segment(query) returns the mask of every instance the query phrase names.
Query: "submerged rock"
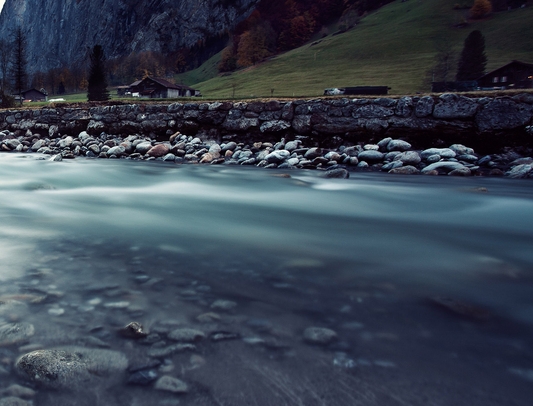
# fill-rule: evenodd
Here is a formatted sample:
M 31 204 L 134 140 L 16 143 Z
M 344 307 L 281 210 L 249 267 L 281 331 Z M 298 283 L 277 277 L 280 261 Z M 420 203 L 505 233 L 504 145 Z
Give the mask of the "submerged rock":
M 130 338 L 142 338 L 147 337 L 148 333 L 144 331 L 142 324 L 137 322 L 133 322 L 118 330 L 119 334 L 125 337 Z
M 186 393 L 189 391 L 188 386 L 186 383 L 176 378 L 166 375 L 158 379 L 153 387 L 158 390 L 167 391 L 174 393 Z
M 330 343 L 336 340 L 338 336 L 336 332 L 332 330 L 327 328 L 313 327 L 309 327 L 304 330 L 303 337 L 305 341 L 311 344 L 325 345 Z
M 326 171 L 324 176 L 327 178 L 336 178 L 345 179 L 349 178 L 349 171 L 344 168 L 334 168 Z
M 168 338 L 180 342 L 195 342 L 205 338 L 205 334 L 202 331 L 188 328 L 180 328 L 172 331 L 168 334 Z
M 128 361 L 124 354 L 117 351 L 97 349 L 91 349 L 73 346 L 56 349 L 39 350 L 31 352 L 20 357 L 15 364 L 16 371 L 25 378 L 49 388 L 59 388 L 73 390 L 87 388 L 87 384 L 99 382 L 99 384 L 112 385 L 119 379 L 128 366 Z
M 35 331 L 34 327 L 32 324 L 25 322 L 19 323 L 11 323 L 5 324 L 0 326 L 0 346 L 5 346 L 15 344 L 22 342 L 26 340 L 30 337 L 34 335 Z
M 449 311 L 457 315 L 473 319 L 482 320 L 488 320 L 491 316 L 490 312 L 486 309 L 482 307 L 453 298 L 436 296 L 436 297 L 431 298 L 432 303 Z
M 210 308 L 214 309 L 227 311 L 232 310 L 237 306 L 237 303 L 229 300 L 224 300 L 220 299 L 222 300 L 217 300 L 211 304 Z
M 10 397 L 1 398 L 0 401 L 0 406 L 32 406 L 32 403 L 29 402 L 24 400 L 17 397 L 9 396 Z

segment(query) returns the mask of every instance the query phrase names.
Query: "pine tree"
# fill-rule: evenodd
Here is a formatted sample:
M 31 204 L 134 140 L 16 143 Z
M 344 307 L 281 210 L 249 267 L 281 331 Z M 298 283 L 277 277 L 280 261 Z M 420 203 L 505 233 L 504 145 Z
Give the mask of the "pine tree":
M 22 92 L 26 86 L 27 78 L 27 73 L 26 69 L 27 65 L 26 54 L 26 39 L 21 27 L 17 27 L 14 32 L 13 47 L 13 57 L 10 70 L 13 81 L 13 86 L 14 90 L 19 97 L 20 102 L 22 105 Z
M 107 84 L 105 68 L 105 58 L 103 48 L 99 45 L 95 45 L 90 54 L 90 66 L 88 82 L 88 90 L 87 95 L 88 101 L 106 101 L 111 98 L 107 89 Z
M 487 58 L 485 52 L 485 38 L 479 30 L 476 30 L 471 32 L 465 40 L 463 49 L 460 56 L 456 78 L 457 81 L 466 81 L 475 80 L 480 77 L 485 73 L 485 67 L 487 62 Z

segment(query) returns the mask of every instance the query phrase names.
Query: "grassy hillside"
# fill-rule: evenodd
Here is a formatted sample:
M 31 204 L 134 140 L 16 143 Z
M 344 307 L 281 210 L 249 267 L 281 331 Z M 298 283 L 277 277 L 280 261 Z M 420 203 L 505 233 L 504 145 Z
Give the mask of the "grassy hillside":
M 234 89 L 236 97 L 253 97 L 270 96 L 272 88 L 274 97 L 317 96 L 323 93 L 324 88 L 365 85 L 387 85 L 391 87 L 390 94 L 402 94 L 428 91 L 427 72 L 433 65 L 437 41 L 449 41 L 456 51 L 460 53 L 465 38 L 473 29 L 479 29 L 485 37 L 488 60 L 487 70 L 491 70 L 515 59 L 533 63 L 533 42 L 529 33 L 533 19 L 533 7 L 497 13 L 483 21 L 471 22 L 463 28 L 455 27 L 464 20 L 466 10 L 452 10 L 456 0 L 410 0 L 403 2 L 398 0 L 365 17 L 354 29 L 339 35 L 329 35 L 315 45 L 309 44 L 273 58 L 259 65 L 227 75 L 204 80 L 212 74 L 217 59 L 211 59 L 208 64 L 178 79 L 184 83 L 193 84 L 207 97 L 231 97 Z

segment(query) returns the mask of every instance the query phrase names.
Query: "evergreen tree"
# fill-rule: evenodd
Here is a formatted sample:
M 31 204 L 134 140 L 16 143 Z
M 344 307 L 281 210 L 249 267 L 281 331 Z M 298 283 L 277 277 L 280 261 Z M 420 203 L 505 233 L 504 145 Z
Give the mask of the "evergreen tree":
M 10 70 L 13 81 L 13 86 L 15 93 L 19 96 L 21 105 L 22 103 L 22 92 L 26 86 L 27 78 L 27 73 L 26 68 L 27 64 L 26 55 L 26 39 L 21 27 L 19 27 L 14 31 L 13 38 L 13 57 Z
M 466 81 L 475 80 L 484 74 L 487 61 L 487 58 L 485 52 L 485 38 L 479 30 L 476 30 L 471 32 L 465 40 L 463 49 L 460 56 L 456 78 L 457 81 Z
M 0 89 L 5 92 L 8 85 L 9 63 L 11 59 L 11 48 L 9 42 L 3 39 L 0 39 L 0 76 L 1 74 Z
M 107 89 L 107 84 L 105 66 L 105 58 L 103 49 L 101 45 L 95 45 L 90 54 L 90 66 L 88 82 L 88 90 L 87 95 L 88 101 L 106 101 L 111 98 Z

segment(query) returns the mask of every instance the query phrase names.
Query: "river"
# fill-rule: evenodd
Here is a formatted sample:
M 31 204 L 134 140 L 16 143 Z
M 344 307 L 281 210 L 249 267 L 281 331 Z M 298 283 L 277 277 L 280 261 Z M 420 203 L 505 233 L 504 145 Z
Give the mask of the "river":
M 0 159 L 0 303 L 11 304 L 10 310 L 0 311 L 0 325 L 23 321 L 33 326 L 32 334 L 20 341 L 0 343 L 0 393 L 15 383 L 32 388 L 34 405 L 443 405 L 530 405 L 533 393 L 533 184 L 527 180 L 392 175 L 377 173 L 352 173 L 350 179 L 324 179 L 318 171 L 293 170 L 288 172 L 220 165 L 178 165 L 153 162 L 78 159 L 52 163 L 36 154 L 1 154 Z M 72 347 L 124 354 L 130 366 L 106 378 L 92 373 L 89 387 L 75 376 L 59 389 L 33 382 L 16 372 L 15 361 L 33 350 Z M 154 356 L 149 350 L 174 344 L 169 331 L 186 326 L 204 333 L 189 350 Z M 187 383 L 186 394 L 160 390 L 153 381 L 167 375 Z M 323 344 L 303 339 L 307 327 L 327 328 L 337 335 Z M 149 337 L 135 340 L 116 333 L 133 320 L 142 324 Z

